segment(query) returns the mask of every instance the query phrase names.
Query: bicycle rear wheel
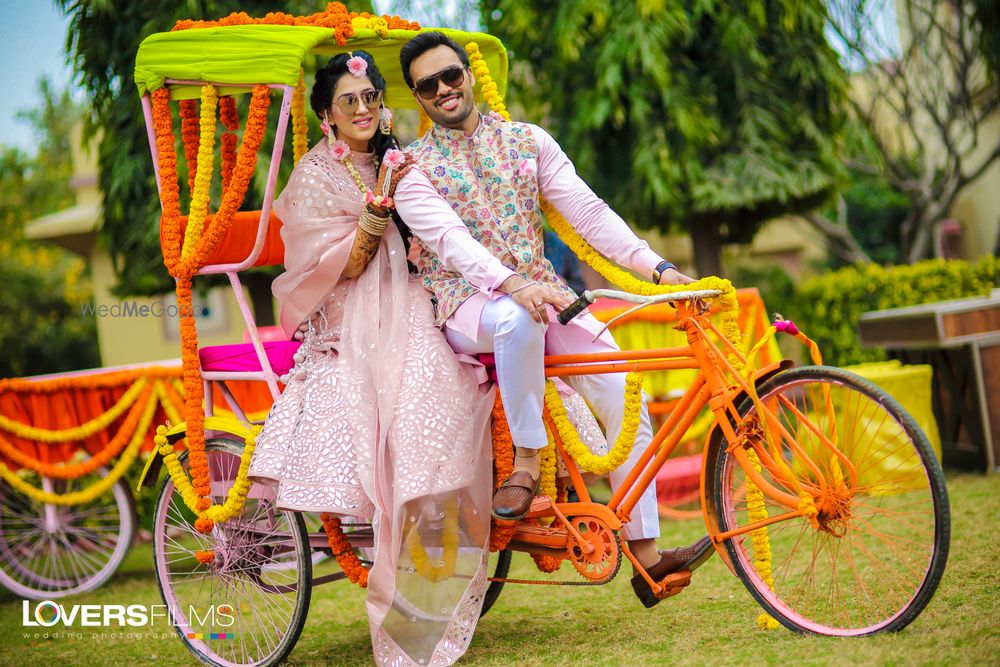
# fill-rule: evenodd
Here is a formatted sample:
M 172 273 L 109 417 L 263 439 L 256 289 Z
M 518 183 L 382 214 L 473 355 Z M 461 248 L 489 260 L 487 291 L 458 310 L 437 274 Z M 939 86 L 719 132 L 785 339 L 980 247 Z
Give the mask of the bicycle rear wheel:
M 910 415 L 891 397 L 859 376 L 831 367 L 806 367 L 787 371 L 767 381 L 758 390 L 759 397 L 820 470 L 812 469 L 784 438 L 779 447 L 787 469 L 799 486 L 780 482 L 778 466 L 768 464 L 763 434 L 756 404 L 748 398 L 737 408 L 742 420 L 736 435 L 748 435 L 762 455 L 761 476 L 776 487 L 794 495 L 805 489 L 815 498 L 819 513 L 814 524 L 801 515 L 723 541 L 736 573 L 763 608 L 792 631 L 836 636 L 860 636 L 903 629 L 924 609 L 935 591 L 945 568 L 950 540 L 950 512 L 943 474 L 927 440 Z M 734 458 L 720 433 L 717 437 L 714 499 L 720 532 L 738 529 L 763 518 L 790 512 L 790 508 L 753 491 L 746 474 Z M 834 442 L 849 461 L 857 476 L 822 443 L 820 434 Z M 774 427 L 768 437 L 779 438 Z
M 195 515 L 189 510 L 169 475 L 164 482 L 154 515 L 153 536 L 155 572 L 160 591 L 178 635 L 189 650 L 203 662 L 220 667 L 254 666 L 263 667 L 279 664 L 291 652 L 305 624 L 311 593 L 312 562 L 302 515 L 276 509 L 273 489 L 253 483 L 241 514 L 214 526 L 210 535 L 199 533 L 194 527 Z M 238 473 L 243 442 L 216 437 L 206 442 L 213 503 L 223 502 Z M 216 558 L 206 565 L 194 556 L 200 550 L 213 550 Z M 178 458 L 187 468 L 187 451 Z

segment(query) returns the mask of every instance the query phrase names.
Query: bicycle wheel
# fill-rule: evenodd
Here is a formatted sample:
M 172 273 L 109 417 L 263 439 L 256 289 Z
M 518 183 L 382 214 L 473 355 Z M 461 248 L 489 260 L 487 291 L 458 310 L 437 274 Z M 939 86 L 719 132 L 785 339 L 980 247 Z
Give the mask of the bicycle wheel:
M 506 549 L 496 553 L 492 579 L 502 579 L 506 578 L 509 572 L 512 555 L 511 550 Z M 481 619 L 492 608 L 499 596 L 504 586 L 504 581 L 490 581 L 484 596 L 484 600 L 480 615 Z
M 54 599 L 93 590 L 110 578 L 124 559 L 133 538 L 135 527 L 134 501 L 127 483 L 119 479 L 110 489 L 94 500 L 74 506 L 53 505 L 37 502 L 13 489 L 6 482 L 0 481 L 0 584 L 19 596 L 32 599 Z M 33 486 L 62 494 L 89 487 L 107 475 L 107 469 L 100 468 L 89 474 L 73 480 L 43 478 L 32 472 L 25 480 Z
M 779 446 L 789 474 L 815 498 L 819 512 L 815 525 L 802 515 L 726 539 L 724 544 L 737 575 L 764 609 L 792 631 L 839 636 L 860 636 L 902 629 L 920 613 L 934 594 L 945 567 L 950 541 L 950 510 L 942 471 L 924 435 L 901 406 L 885 392 L 856 375 L 830 367 L 808 367 L 786 371 L 765 382 L 757 391 L 761 400 L 819 469 L 811 469 L 786 439 Z M 720 532 L 738 529 L 761 518 L 760 505 L 743 469 L 727 451 L 732 444 L 717 442 L 714 499 Z M 747 434 L 766 453 L 757 406 L 748 398 L 737 408 L 743 420 L 737 435 Z M 776 467 L 762 458 L 761 476 L 777 488 L 797 496 L 794 484 L 784 484 L 775 477 Z M 856 476 L 822 444 L 818 432 L 833 441 L 849 461 Z M 763 508 L 771 518 L 792 509 L 763 495 Z M 772 582 L 767 581 L 768 548 Z M 820 479 L 829 487 L 821 492 Z
M 176 631 L 188 649 L 206 664 L 229 667 L 237 665 L 269 666 L 278 664 L 292 651 L 305 623 L 311 592 L 311 560 L 304 523 L 300 514 L 275 509 L 273 491 L 267 486 L 252 484 L 242 514 L 215 526 L 210 535 L 200 534 L 194 527 L 195 515 L 188 509 L 169 476 L 164 483 L 155 509 L 153 529 L 154 563 L 158 585 Z M 222 503 L 237 474 L 243 442 L 220 438 L 206 441 L 213 502 Z M 214 550 L 215 560 L 205 565 L 197 560 L 195 551 Z M 186 468 L 186 451 L 179 457 Z

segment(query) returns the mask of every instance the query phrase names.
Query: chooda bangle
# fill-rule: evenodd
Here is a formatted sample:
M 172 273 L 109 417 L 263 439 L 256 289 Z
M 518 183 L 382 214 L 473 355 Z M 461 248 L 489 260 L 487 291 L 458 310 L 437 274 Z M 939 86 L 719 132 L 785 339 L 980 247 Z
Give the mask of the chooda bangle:
M 359 218 L 358 228 L 372 236 L 381 236 L 384 232 L 390 219 L 389 215 L 382 217 L 377 215 L 366 206 L 362 211 Z

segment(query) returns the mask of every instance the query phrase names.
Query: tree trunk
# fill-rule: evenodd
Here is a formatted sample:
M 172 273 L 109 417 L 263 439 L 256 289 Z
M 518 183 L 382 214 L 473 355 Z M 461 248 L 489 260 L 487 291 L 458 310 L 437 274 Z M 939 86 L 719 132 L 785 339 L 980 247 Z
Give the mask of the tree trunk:
M 258 327 L 275 325 L 274 306 L 271 288 L 272 276 L 265 273 L 253 272 L 244 274 L 243 281 L 248 290 L 255 321 Z
M 706 216 L 698 216 L 688 219 L 688 228 L 693 244 L 695 269 L 698 277 L 720 276 L 722 272 L 721 259 L 722 243 L 718 227 L 715 221 Z

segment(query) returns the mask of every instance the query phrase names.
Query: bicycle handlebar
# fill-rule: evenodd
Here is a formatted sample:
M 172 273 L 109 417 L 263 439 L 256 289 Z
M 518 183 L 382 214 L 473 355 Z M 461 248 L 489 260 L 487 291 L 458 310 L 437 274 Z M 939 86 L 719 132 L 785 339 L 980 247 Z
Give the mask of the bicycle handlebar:
M 646 296 L 615 290 L 600 289 L 596 290 L 587 290 L 575 301 L 558 315 L 558 319 L 561 324 L 565 325 L 590 305 L 598 298 L 612 298 L 640 304 L 636 310 L 652 304 L 674 301 L 715 298 L 721 294 L 721 290 L 694 290 Z

